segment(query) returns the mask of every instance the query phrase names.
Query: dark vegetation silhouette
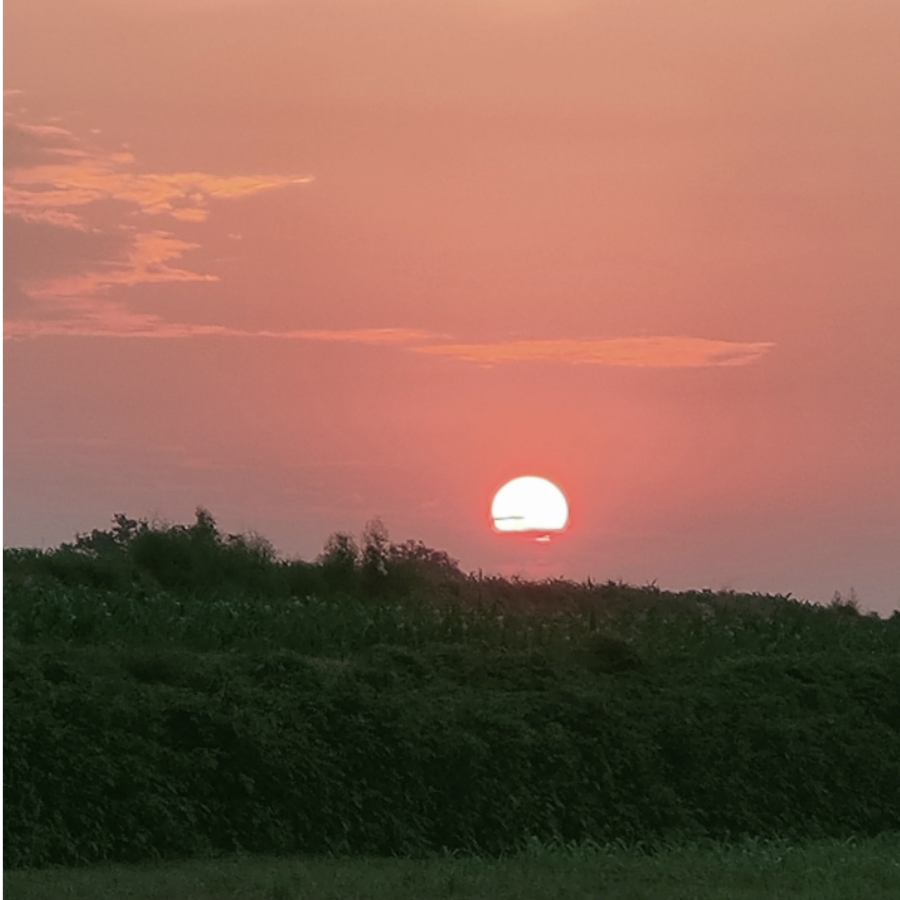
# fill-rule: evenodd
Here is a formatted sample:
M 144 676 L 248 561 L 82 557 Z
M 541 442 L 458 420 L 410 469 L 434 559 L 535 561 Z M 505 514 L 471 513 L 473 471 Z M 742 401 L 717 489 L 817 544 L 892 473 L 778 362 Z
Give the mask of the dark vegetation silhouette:
M 533 839 L 654 844 L 674 840 L 871 835 L 900 829 L 900 619 L 863 615 L 852 598 L 821 606 L 782 596 L 705 591 L 674 592 L 610 582 L 530 581 L 466 574 L 450 556 L 416 541 L 394 544 L 379 519 L 367 524 L 360 541 L 343 532 L 331 536 L 316 561 L 282 559 L 262 536 L 222 534 L 209 512 L 200 508 L 192 525 L 173 525 L 116 515 L 109 530 L 95 530 L 53 550 L 4 550 L 4 862 L 7 867 L 140 860 L 233 852 L 422 855 L 446 849 L 494 855 L 515 850 Z

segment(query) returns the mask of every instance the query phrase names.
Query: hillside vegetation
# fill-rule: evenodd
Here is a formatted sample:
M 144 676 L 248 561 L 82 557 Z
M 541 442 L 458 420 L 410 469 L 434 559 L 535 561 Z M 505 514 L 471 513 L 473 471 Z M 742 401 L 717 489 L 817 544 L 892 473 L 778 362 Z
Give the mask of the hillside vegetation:
M 52 550 L 4 550 L 4 861 L 6 868 L 209 856 L 236 851 L 272 854 L 319 853 L 420 856 L 447 850 L 498 856 L 537 841 L 655 844 L 680 840 L 795 839 L 871 835 L 900 830 L 900 614 L 885 621 L 839 599 L 826 608 L 785 597 L 702 591 L 675 593 L 614 583 L 530 582 L 464 574 L 451 558 L 416 541 L 393 545 L 380 522 L 369 523 L 359 546 L 348 534 L 333 535 L 316 561 L 283 560 L 257 535 L 224 535 L 202 508 L 193 525 L 160 525 L 116 515 L 113 526 Z

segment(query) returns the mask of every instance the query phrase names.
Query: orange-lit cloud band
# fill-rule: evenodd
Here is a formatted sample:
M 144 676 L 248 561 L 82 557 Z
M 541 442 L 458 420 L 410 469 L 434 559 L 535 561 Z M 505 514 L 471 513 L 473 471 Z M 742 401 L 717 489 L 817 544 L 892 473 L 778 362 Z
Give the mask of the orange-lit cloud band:
M 503 363 L 540 362 L 639 367 L 741 366 L 757 361 L 774 346 L 767 342 L 734 342 L 682 336 L 530 340 L 471 343 L 448 343 L 446 336 L 413 328 L 303 329 L 281 331 L 237 329 L 217 324 L 173 322 L 154 314 L 131 311 L 114 289 L 149 283 L 218 281 L 217 275 L 201 273 L 174 263 L 199 246 L 162 230 L 120 223 L 98 227 L 90 221 L 89 212 L 104 201 L 118 201 L 141 216 L 167 216 L 179 222 L 202 223 L 207 219 L 210 200 L 247 197 L 260 191 L 311 182 L 310 176 L 221 176 L 200 172 L 149 173 L 137 171 L 130 150 L 104 151 L 57 124 L 13 123 L 12 130 L 31 142 L 27 161 L 12 166 L 5 174 L 4 213 L 27 222 L 86 232 L 116 234 L 124 240 L 119 256 L 65 275 L 42 279 L 24 278 L 19 282 L 24 295 L 36 302 L 35 316 L 7 320 L 4 331 L 6 338 L 31 338 L 53 336 L 177 338 L 217 336 L 404 346 L 411 351 L 490 366 Z
M 379 345 L 419 343 L 433 339 L 434 335 L 421 329 L 401 328 L 373 328 L 320 330 L 314 329 L 301 329 L 282 331 L 239 329 L 213 324 L 172 322 L 152 314 L 135 313 L 116 303 L 88 303 L 78 300 L 69 305 L 73 314 L 69 318 L 10 320 L 4 324 L 4 338 L 9 339 L 23 339 L 45 337 L 86 337 L 179 339 L 195 337 L 210 337 L 253 338 Z
M 27 294 L 36 299 L 88 298 L 115 285 L 131 286 L 142 283 L 156 283 L 180 281 L 218 281 L 218 277 L 211 274 L 203 274 L 169 265 L 170 261 L 180 258 L 185 251 L 197 248 L 197 244 L 183 241 L 162 230 L 134 234 L 131 246 L 127 248 L 125 261 L 109 264 L 102 269 L 60 278 L 27 282 L 22 286 Z
M 130 151 L 105 152 L 82 141 L 66 129 L 53 125 L 32 125 L 19 123 L 12 128 L 46 142 L 43 147 L 44 160 L 39 163 L 11 168 L 5 173 L 4 212 L 26 220 L 80 228 L 87 226 L 75 211 L 100 201 L 111 200 L 136 205 L 142 213 L 150 215 L 166 214 L 180 221 L 193 222 L 206 221 L 209 200 L 242 198 L 267 190 L 312 182 L 312 176 L 271 176 L 249 175 L 223 176 L 196 171 L 160 173 L 134 171 L 135 159 Z
M 9 319 L 4 326 L 5 337 L 74 336 L 124 336 L 177 337 L 229 333 L 223 326 L 168 322 L 156 315 L 131 312 L 120 299 L 107 297 L 116 288 L 176 282 L 217 282 L 219 277 L 172 263 L 200 245 L 156 228 L 141 227 L 142 216 L 168 216 L 177 222 L 202 223 L 207 219 L 210 201 L 246 197 L 261 191 L 312 182 L 311 176 L 234 175 L 224 176 L 195 171 L 158 173 L 137 171 L 134 155 L 124 148 L 112 153 L 56 124 L 12 122 L 5 127 L 13 149 L 4 172 L 4 214 L 32 226 L 45 226 L 112 238 L 119 248 L 111 258 L 69 262 L 70 273 L 47 278 L 24 275 L 15 280 L 22 294 L 35 302 L 33 315 Z M 44 238 L 47 257 L 52 257 L 55 240 Z
M 485 365 L 532 361 L 542 361 L 613 366 L 664 367 L 740 366 L 755 362 L 775 346 L 769 342 L 734 342 L 683 336 L 658 336 L 600 339 L 578 339 L 523 340 L 506 342 L 432 344 L 415 348 L 416 352 L 445 356 Z
M 741 343 L 677 336 L 591 340 L 520 341 L 503 344 L 456 344 L 434 343 L 438 336 L 425 330 L 412 328 L 301 329 L 283 331 L 238 329 L 220 325 L 170 322 L 153 315 L 133 313 L 118 303 L 82 303 L 73 304 L 74 317 L 63 319 L 7 321 L 4 337 L 16 339 L 56 336 L 105 337 L 182 338 L 211 336 L 404 346 L 414 352 L 448 356 L 465 361 L 491 365 L 504 362 L 542 361 L 559 363 L 641 367 L 690 367 L 746 365 L 757 361 L 775 345 L 769 342 Z M 552 352 L 549 348 L 565 345 L 565 351 Z

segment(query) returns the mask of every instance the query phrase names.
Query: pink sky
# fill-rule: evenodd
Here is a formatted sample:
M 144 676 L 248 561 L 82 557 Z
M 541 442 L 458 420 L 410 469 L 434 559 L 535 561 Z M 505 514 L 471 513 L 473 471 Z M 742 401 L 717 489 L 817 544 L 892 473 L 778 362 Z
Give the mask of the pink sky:
M 864 609 L 900 609 L 900 230 L 899 5 L 891 0 L 760 2 L 521 0 L 145 0 L 7 0 L 5 4 L 4 544 L 50 546 L 109 522 L 114 512 L 186 522 L 204 504 L 226 531 L 257 530 L 285 554 L 313 558 L 333 530 L 358 532 L 377 514 L 395 540 L 419 539 L 458 558 L 465 570 L 659 583 L 663 587 L 781 592 L 821 602 L 854 589 Z M 491 494 L 507 480 L 528 473 L 554 479 L 571 500 L 572 527 L 545 546 L 496 535 L 488 524 Z

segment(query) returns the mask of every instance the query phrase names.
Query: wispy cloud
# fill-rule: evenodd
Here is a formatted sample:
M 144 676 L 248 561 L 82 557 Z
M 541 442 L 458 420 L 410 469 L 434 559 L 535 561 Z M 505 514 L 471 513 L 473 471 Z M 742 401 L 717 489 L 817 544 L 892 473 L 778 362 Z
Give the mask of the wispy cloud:
M 217 176 L 198 172 L 188 172 L 161 174 L 128 172 L 134 160 L 130 153 L 120 152 L 99 160 L 88 157 L 75 156 L 63 162 L 13 170 L 8 177 L 3 201 L 7 212 L 29 220 L 41 221 L 47 212 L 70 211 L 104 199 L 134 204 L 147 215 L 168 215 L 181 221 L 206 221 L 210 200 L 239 198 L 275 188 L 311 183 L 312 176 L 282 177 Z M 64 150 L 71 154 L 71 148 L 59 148 L 59 152 Z
M 289 339 L 296 339 L 331 342 L 347 342 L 369 344 L 413 344 L 434 340 L 437 336 L 433 333 L 422 329 L 408 328 L 362 328 L 358 329 L 334 330 L 298 330 L 277 332 L 273 331 L 246 332 L 255 336 Z
M 394 346 L 418 353 L 444 356 L 488 366 L 512 362 L 548 362 L 560 364 L 588 364 L 627 367 L 686 368 L 748 365 L 761 359 L 775 344 L 768 342 L 743 343 L 677 336 L 596 340 L 542 340 L 489 344 L 465 344 L 441 343 L 442 336 L 426 330 L 411 328 L 299 329 L 285 331 L 241 329 L 218 325 L 171 322 L 154 315 L 134 313 L 115 303 L 81 305 L 75 300 L 71 318 L 7 322 L 5 333 L 7 338 L 30 338 L 55 336 L 178 339 L 204 337 L 247 338 Z
M 299 329 L 283 331 L 242 329 L 210 324 L 173 322 L 156 315 L 132 312 L 119 303 L 107 302 L 101 303 L 76 301 L 70 303 L 71 315 L 67 318 L 13 320 L 6 323 L 4 331 L 6 339 L 17 339 L 66 336 L 72 337 L 135 338 L 175 339 L 202 337 L 248 338 L 378 345 L 405 345 L 422 343 L 435 339 L 435 335 L 427 330 L 407 328 L 373 328 L 320 330 L 314 329 Z
M 532 361 L 547 361 L 560 363 L 642 367 L 690 367 L 747 365 L 759 359 L 775 345 L 769 342 L 734 342 L 683 336 L 659 336 L 599 339 L 558 339 L 479 343 L 437 343 L 414 348 L 416 352 L 445 356 L 485 365 Z
M 6 338 L 77 337 L 183 339 L 208 336 L 381 345 L 488 366 L 510 363 L 547 362 L 562 364 L 649 367 L 743 366 L 758 361 L 775 346 L 768 342 L 735 342 L 683 336 L 454 342 L 447 336 L 415 328 L 254 330 L 211 324 L 172 321 L 157 314 L 131 310 L 125 288 L 141 284 L 218 281 L 218 276 L 189 268 L 183 257 L 201 246 L 158 227 L 159 218 L 171 220 L 173 228 L 205 222 L 214 200 L 227 200 L 312 181 L 311 176 L 218 175 L 194 171 L 159 173 L 141 171 L 133 153 L 124 147 L 112 152 L 100 148 L 53 121 L 41 123 L 15 123 L 6 126 L 5 212 L 17 226 L 6 237 L 21 244 L 22 254 L 11 246 L 9 258 L 18 260 L 11 275 L 18 294 L 4 328 Z M 109 211 L 119 209 L 118 218 Z
M 197 244 L 183 241 L 162 230 L 135 234 L 127 250 L 125 259 L 111 264 L 103 269 L 70 276 L 51 279 L 26 281 L 23 286 L 29 296 L 40 299 L 73 298 L 90 298 L 116 285 L 128 285 L 182 281 L 217 281 L 219 277 L 209 274 L 201 274 L 187 269 L 171 266 L 170 261 L 180 258 L 186 251 L 196 248 Z
M 80 214 L 85 207 L 103 201 L 116 201 L 130 205 L 147 215 L 167 215 L 179 221 L 199 222 L 208 218 L 210 201 L 246 197 L 263 191 L 309 183 L 314 179 L 309 175 L 238 175 L 224 176 L 194 171 L 159 173 L 138 171 L 133 153 L 126 148 L 111 152 L 79 138 L 64 127 L 51 124 L 16 123 L 8 127 L 15 140 L 16 132 L 34 141 L 41 141 L 30 164 L 13 166 L 5 174 L 4 211 L 28 221 L 47 221 L 57 225 L 67 223 L 74 227 L 87 227 Z
M 220 175 L 198 171 L 150 172 L 141 169 L 128 147 L 110 151 L 66 128 L 56 118 L 43 122 L 17 121 L 19 114 L 9 111 L 4 129 L 4 213 L 12 227 L 7 230 L 8 254 L 15 264 L 6 271 L 15 301 L 8 307 L 5 334 L 12 337 L 51 335 L 180 336 L 223 333 L 223 327 L 170 323 L 159 316 L 129 311 L 123 289 L 137 285 L 179 282 L 217 282 L 219 276 L 194 270 L 183 262 L 185 255 L 201 246 L 158 226 L 167 218 L 175 229 L 182 223 L 194 225 L 207 221 L 213 201 L 225 201 L 312 181 L 309 175 Z
M 16 126 L 21 132 L 37 136 L 64 136 L 68 138 L 73 138 L 72 132 L 60 126 L 52 124 L 31 124 L 21 123 Z

